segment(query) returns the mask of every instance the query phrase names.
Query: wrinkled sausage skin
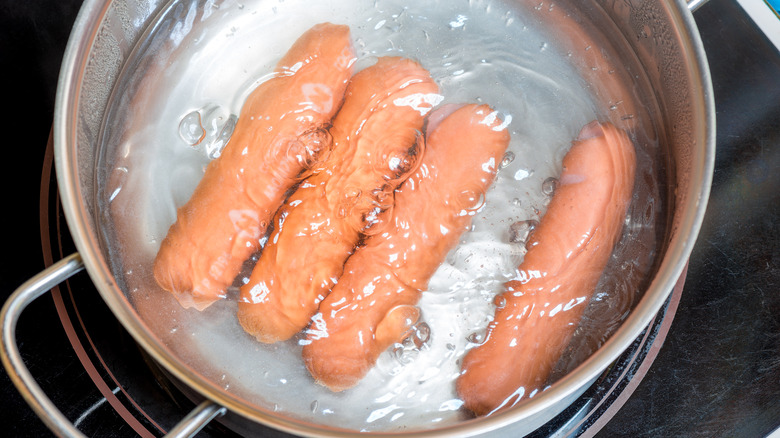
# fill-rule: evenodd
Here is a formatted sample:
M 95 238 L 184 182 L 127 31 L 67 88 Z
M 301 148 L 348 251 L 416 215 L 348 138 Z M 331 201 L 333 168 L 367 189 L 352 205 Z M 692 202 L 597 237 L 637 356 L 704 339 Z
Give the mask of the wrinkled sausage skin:
M 306 327 L 322 299 L 327 295 L 342 273 L 345 261 L 352 253 L 362 234 L 375 232 L 379 217 L 391 209 L 394 201 L 393 192 L 417 167 L 424 148 L 421 133 L 426 115 L 438 97 L 438 88 L 427 71 L 414 61 L 396 57 L 383 57 L 375 64 L 357 73 L 348 86 L 343 107 L 334 120 L 331 132 L 335 147 L 328 160 L 294 192 L 275 216 L 274 229 L 247 283 L 242 287 L 238 308 L 238 319 L 245 331 L 266 344 L 288 339 Z
M 487 105 L 466 105 L 457 110 L 435 126 L 438 114 L 448 110 L 436 110 L 429 123 L 425 154 L 419 168 L 398 190 L 392 216 L 387 218 L 388 224 L 380 233 L 369 237 L 348 261 L 344 273 L 333 291 L 321 304 L 304 341 L 303 358 L 315 381 L 335 391 L 346 389 L 358 383 L 373 366 L 380 354 L 394 343 L 400 341 L 419 317 L 419 311 L 415 306 L 432 275 L 469 225 L 480 200 L 494 179 L 497 163 L 501 160 L 509 141 L 509 134 Z
M 348 26 L 324 23 L 315 26 L 301 36 L 277 65 L 273 77 L 254 89 L 243 105 L 235 130 L 220 157 L 209 163 L 203 177 L 188 202 L 178 209 L 176 222 L 171 226 L 154 261 L 154 277 L 162 288 L 173 293 L 184 307 L 194 307 L 201 310 L 225 295 L 226 288 L 232 284 L 243 263 L 257 250 L 274 213 L 280 206 L 288 190 L 329 153 L 332 143 L 327 128 L 342 102 L 347 83 L 352 74 L 355 57 Z
M 504 292 L 497 301 L 503 304 L 496 309 L 494 321 L 489 324 L 485 342 L 469 351 L 464 358 L 456 387 L 467 408 L 478 415 L 485 415 L 518 402 L 543 389 L 554 366 L 567 346 L 584 310 L 594 291 L 621 232 L 633 189 L 635 168 L 635 151 L 626 133 L 612 125 L 593 122 L 584 127 L 563 160 L 563 170 L 556 190 L 546 212 L 527 245 L 528 250 L 519 268 L 519 278 L 506 283 Z

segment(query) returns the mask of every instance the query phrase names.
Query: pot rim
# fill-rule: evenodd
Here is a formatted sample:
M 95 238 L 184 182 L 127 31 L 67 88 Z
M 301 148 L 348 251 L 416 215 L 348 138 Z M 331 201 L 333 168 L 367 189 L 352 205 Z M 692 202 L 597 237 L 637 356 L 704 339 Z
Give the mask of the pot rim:
M 121 291 L 102 255 L 97 237 L 90 231 L 90 218 L 78 179 L 77 136 L 79 99 L 86 62 L 89 58 L 91 46 L 111 2 L 100 0 L 86 0 L 78 15 L 67 45 L 58 82 L 53 125 L 56 173 L 66 221 L 88 273 L 103 299 L 120 322 L 136 341 L 159 363 L 176 378 L 205 397 L 246 418 L 289 433 L 320 437 L 356 437 L 365 435 L 361 432 L 330 428 L 278 416 L 249 404 L 218 387 L 183 364 L 159 341 L 134 312 L 132 306 Z M 546 410 L 572 394 L 585 383 L 595 380 L 640 334 L 660 309 L 683 272 L 701 227 L 710 191 L 715 159 L 715 113 L 711 79 L 705 52 L 692 15 L 680 1 L 664 0 L 670 5 L 672 25 L 681 32 L 691 85 L 693 106 L 704 110 L 694 114 L 696 131 L 691 136 L 705 148 L 700 161 L 693 163 L 690 192 L 692 202 L 697 203 L 679 223 L 678 239 L 673 239 L 651 284 L 638 304 L 621 326 L 602 347 L 574 370 L 534 397 L 517 406 L 487 417 L 461 422 L 455 425 L 433 430 L 421 430 L 410 433 L 382 433 L 387 436 L 416 436 L 435 437 L 456 434 L 465 436 L 493 431 Z

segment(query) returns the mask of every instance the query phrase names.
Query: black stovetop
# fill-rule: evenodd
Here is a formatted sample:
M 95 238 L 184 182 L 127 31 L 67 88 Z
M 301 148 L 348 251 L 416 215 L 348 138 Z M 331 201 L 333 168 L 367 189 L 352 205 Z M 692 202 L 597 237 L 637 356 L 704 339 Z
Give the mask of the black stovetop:
M 704 42 L 713 79 L 717 116 L 717 156 L 712 192 L 703 227 L 690 261 L 687 278 L 666 338 L 652 365 L 617 412 L 602 416 L 584 435 L 613 436 L 684 436 L 763 437 L 780 425 L 780 189 L 780 55 L 734 0 L 711 0 L 694 14 Z M 57 210 L 56 192 L 42 197 L 41 186 L 54 190 L 46 153 L 53 112 L 56 79 L 67 38 L 81 0 L 0 0 L 0 77 L 5 88 L 2 116 L 11 140 L 5 142 L 2 178 L 7 202 L 4 214 L 7 243 L 0 269 L 0 299 L 45 267 L 46 241 L 56 261 L 69 249 L 68 241 L 58 241 L 64 222 Z M 75 281 L 55 299 L 47 295 L 32 304 L 23 316 L 18 329 L 21 350 L 38 381 L 62 410 L 92 436 L 135 436 L 135 430 L 95 386 L 91 372 L 107 382 L 125 382 L 124 369 L 147 375 L 148 379 L 129 385 L 103 388 L 120 398 L 171 412 L 171 418 L 135 418 L 158 437 L 192 407 L 157 381 L 140 353 L 120 359 L 100 356 L 101 340 L 74 334 L 63 327 L 57 312 L 69 312 L 70 320 L 116 332 L 113 338 L 126 350 L 138 350 L 104 308 L 87 316 L 74 311 L 70 290 L 80 288 L 87 278 Z M 0 372 L 0 421 L 8 436 L 47 436 L 52 435 L 21 398 L 4 372 Z M 86 371 L 67 336 L 77 336 L 90 360 L 118 372 L 108 376 L 103 368 Z M 95 291 L 73 294 L 100 301 Z M 211 430 L 205 434 L 229 435 L 222 430 Z M 49 211 L 43 227 L 41 210 Z

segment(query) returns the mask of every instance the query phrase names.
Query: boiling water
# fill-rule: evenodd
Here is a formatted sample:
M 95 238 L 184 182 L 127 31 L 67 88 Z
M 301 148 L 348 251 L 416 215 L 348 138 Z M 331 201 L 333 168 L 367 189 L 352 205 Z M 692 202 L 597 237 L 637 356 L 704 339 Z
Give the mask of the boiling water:
M 563 157 L 581 127 L 593 119 L 601 119 L 631 96 L 596 96 L 567 49 L 556 45 L 555 35 L 541 25 L 540 15 L 553 12 L 554 5 L 536 2 L 528 7 L 499 1 L 306 1 L 302 0 L 183 2 L 170 7 L 137 50 L 121 77 L 121 92 L 115 92 L 103 136 L 105 152 L 100 167 L 108 169 L 100 192 L 108 243 L 117 276 L 142 319 L 182 361 L 220 387 L 262 409 L 283 412 L 295 418 L 360 430 L 390 430 L 435 427 L 465 418 L 453 386 L 463 354 L 479 342 L 494 311 L 493 299 L 507 279 L 515 277 L 524 252 L 522 242 L 531 223 L 542 217 Z M 155 285 L 150 268 L 160 243 L 175 218 L 175 209 L 187 201 L 209 160 L 219 155 L 247 94 L 265 78 L 295 39 L 312 25 L 325 21 L 350 25 L 360 70 L 382 56 L 405 56 L 419 61 L 439 84 L 444 103 L 484 102 L 498 110 L 513 138 L 495 181 L 471 227 L 435 274 L 419 304 L 424 322 L 418 341 L 399 344 L 387 351 L 358 387 L 335 394 L 313 383 L 301 360 L 298 339 L 272 345 L 259 344 L 243 332 L 236 320 L 236 291 L 204 311 L 185 310 Z M 635 242 L 642 242 L 645 257 L 615 268 L 597 292 L 594 302 L 608 303 L 590 314 L 598 331 L 585 324 L 576 338 L 587 354 L 613 330 L 635 300 L 634 291 L 652 266 L 659 188 L 646 186 L 632 205 L 626 233 L 617 254 Z M 655 175 L 653 161 L 638 143 L 639 175 Z M 633 138 L 656 138 L 648 126 L 630 125 Z M 576 353 L 563 362 L 576 366 L 584 355 Z M 639 114 L 625 114 L 619 120 L 639 119 Z

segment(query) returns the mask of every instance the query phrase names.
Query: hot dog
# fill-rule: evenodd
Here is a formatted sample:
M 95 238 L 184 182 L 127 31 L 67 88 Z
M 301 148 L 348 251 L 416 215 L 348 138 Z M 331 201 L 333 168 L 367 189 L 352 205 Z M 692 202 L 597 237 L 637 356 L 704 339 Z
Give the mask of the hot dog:
M 509 142 L 509 134 L 496 115 L 487 105 L 467 105 L 458 109 L 434 128 L 435 121 L 444 110 L 434 112 L 429 123 L 425 154 L 419 169 L 396 191 L 396 202 L 392 217 L 387 217 L 388 224 L 381 233 L 371 236 L 348 260 L 343 275 L 329 296 L 322 302 L 304 341 L 303 356 L 307 367 L 317 382 L 335 391 L 346 389 L 358 383 L 374 364 L 380 354 L 395 342 L 399 342 L 419 317 L 419 311 L 415 306 L 432 275 L 469 225 L 475 208 L 494 179 L 496 168 Z
M 286 193 L 307 171 L 327 154 L 333 144 L 327 129 L 342 100 L 355 60 L 348 27 L 324 23 L 315 26 L 301 36 L 277 65 L 273 77 L 257 87 L 247 98 L 232 136 L 221 155 L 207 166 L 204 176 L 187 203 L 178 209 L 177 220 L 169 229 L 154 262 L 154 276 L 160 286 L 174 294 L 184 307 L 194 307 L 201 310 L 225 295 L 226 288 L 232 284 L 243 263 L 258 249 L 272 216 L 282 203 Z
M 394 190 L 417 167 L 423 146 L 420 134 L 426 114 L 438 100 L 438 88 L 426 70 L 411 60 L 394 57 L 386 57 L 355 75 L 348 85 L 344 105 L 334 120 L 331 131 L 335 145 L 333 153 L 319 171 L 304 181 L 274 217 L 274 229 L 247 283 L 242 287 L 238 309 L 238 318 L 244 330 L 262 342 L 269 343 L 288 339 L 306 327 L 322 299 L 327 295 L 342 273 L 345 261 L 353 251 L 362 233 L 375 231 L 379 216 L 392 207 Z
M 463 359 L 462 372 L 456 383 L 456 388 L 466 407 L 477 415 L 486 415 L 532 396 L 545 385 L 552 369 L 568 344 L 584 310 L 594 291 L 621 232 L 633 189 L 635 166 L 635 151 L 626 133 L 612 125 L 593 122 L 583 128 L 564 159 L 559 183 L 547 210 L 527 245 L 528 251 L 519 268 L 519 278 L 506 283 L 504 293 L 499 296 L 494 320 L 489 324 L 485 342 L 469 351 Z

